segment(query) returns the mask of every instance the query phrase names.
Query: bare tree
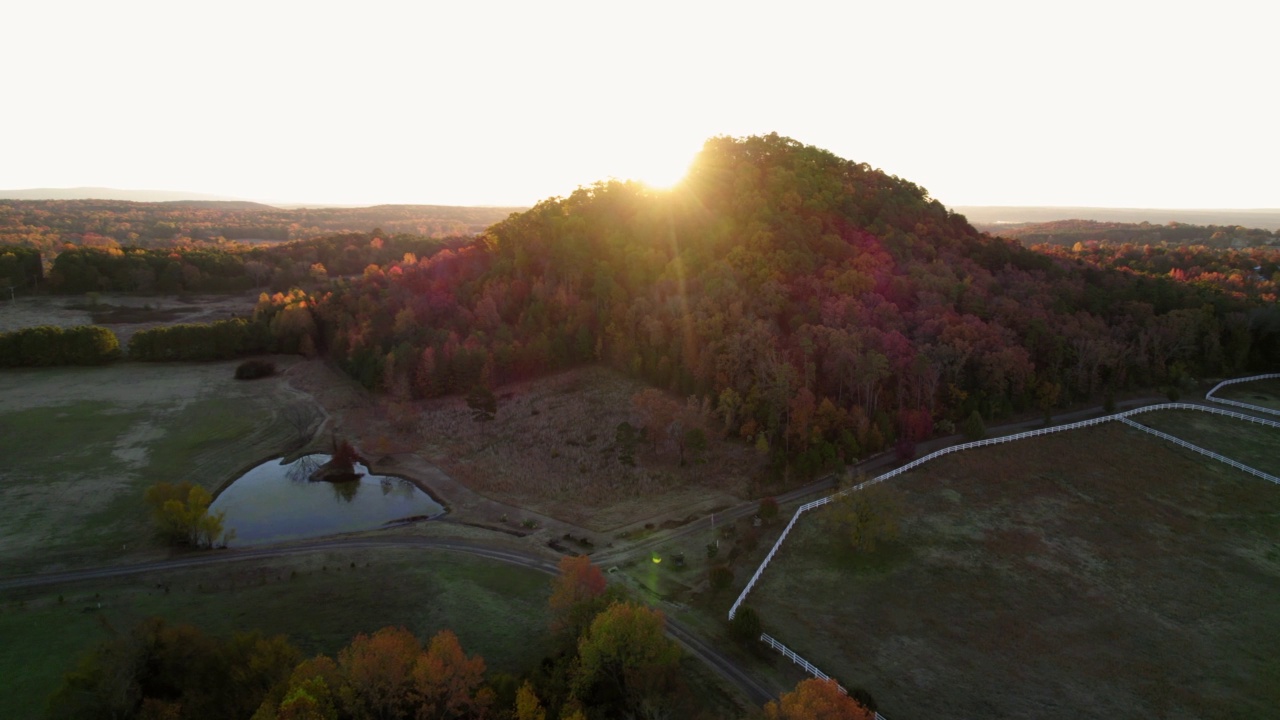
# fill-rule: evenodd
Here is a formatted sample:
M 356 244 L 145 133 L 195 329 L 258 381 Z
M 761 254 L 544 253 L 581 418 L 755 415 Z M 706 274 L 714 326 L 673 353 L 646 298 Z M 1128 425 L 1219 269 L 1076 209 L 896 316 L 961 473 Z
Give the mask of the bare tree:
M 317 416 L 309 405 L 305 403 L 299 402 L 284 406 L 279 412 L 280 419 L 288 425 L 294 432 L 294 441 L 296 445 L 301 446 L 307 443 L 312 437 L 312 427 L 315 423 Z

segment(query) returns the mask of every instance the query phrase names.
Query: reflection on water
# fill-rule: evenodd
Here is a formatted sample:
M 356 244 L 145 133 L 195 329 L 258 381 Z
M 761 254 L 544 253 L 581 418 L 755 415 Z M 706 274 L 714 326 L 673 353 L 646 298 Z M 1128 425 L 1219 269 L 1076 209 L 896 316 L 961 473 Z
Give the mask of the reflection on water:
M 225 526 L 236 531 L 229 545 L 241 546 L 372 529 L 393 522 L 410 518 L 434 517 L 443 513 L 442 507 L 410 482 L 394 477 L 370 475 L 364 465 L 356 464 L 356 472 L 365 474 L 357 480 L 342 483 L 312 482 L 307 478 L 330 457 L 318 454 L 305 456 L 292 463 L 285 464 L 278 460 L 269 461 L 250 470 L 226 488 L 213 503 L 210 509 L 226 511 Z

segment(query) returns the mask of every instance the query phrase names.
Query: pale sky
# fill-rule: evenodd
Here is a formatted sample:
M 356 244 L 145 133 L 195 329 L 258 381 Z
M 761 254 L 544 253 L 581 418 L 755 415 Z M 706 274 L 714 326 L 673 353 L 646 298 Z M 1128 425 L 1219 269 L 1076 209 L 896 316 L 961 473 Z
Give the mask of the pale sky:
M 611 176 L 668 184 L 678 178 L 707 137 L 777 132 L 914 181 L 947 205 L 1048 205 L 1225 208 L 1280 207 L 1280 11 L 1271 0 L 1196 2 L 987 2 L 861 2 L 558 2 L 376 2 L 15 0 L 3 12 L 0 188 L 93 186 L 184 190 L 272 202 L 526 205 Z

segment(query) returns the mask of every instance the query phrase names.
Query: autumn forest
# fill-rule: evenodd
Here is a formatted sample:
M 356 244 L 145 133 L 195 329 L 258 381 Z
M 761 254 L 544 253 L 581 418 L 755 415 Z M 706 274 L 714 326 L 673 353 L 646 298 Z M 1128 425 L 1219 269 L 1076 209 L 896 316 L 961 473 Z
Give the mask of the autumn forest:
M 1113 412 L 1118 398 L 1146 393 L 1176 398 L 1202 380 L 1280 368 L 1280 236 L 1243 227 L 1098 223 L 1076 220 L 982 232 L 908 180 L 779 135 L 709 139 L 681 182 L 663 190 L 637 182 L 603 181 L 525 209 L 406 206 L 285 210 L 251 203 L 0 200 L 0 302 L 34 295 L 79 296 L 96 312 L 99 293 L 147 296 L 239 293 L 259 297 L 252 313 L 197 323 L 155 324 L 120 342 L 107 327 L 31 327 L 0 333 L 0 368 L 232 359 L 269 353 L 320 359 L 360 392 L 403 404 L 465 396 L 478 423 L 489 422 L 504 404 L 503 387 L 586 366 L 603 366 L 647 387 L 630 399 L 638 424 L 604 428 L 633 468 L 636 445 L 669 450 L 682 468 L 713 440 L 756 451 L 764 487 L 782 492 L 874 456 L 915 457 L 918 443 L 991 424 L 1100 405 Z M 681 676 L 679 647 L 664 636 L 665 617 L 620 592 L 583 556 L 563 558 L 549 605 L 556 651 L 525 677 L 489 673 L 448 631 L 426 640 L 393 628 L 357 637 L 333 655 L 307 659 L 283 637 L 211 637 L 192 627 L 149 620 L 87 654 L 53 698 L 52 714 L 69 717 L 220 717 L 227 710 L 218 693 L 241 699 L 234 713 L 255 718 L 368 717 L 708 717 Z M 828 684 L 804 684 L 763 711 L 770 719 L 869 714 Z M 759 620 L 740 632 L 747 645 L 758 644 Z M 122 663 L 138 671 L 128 678 L 111 670 Z

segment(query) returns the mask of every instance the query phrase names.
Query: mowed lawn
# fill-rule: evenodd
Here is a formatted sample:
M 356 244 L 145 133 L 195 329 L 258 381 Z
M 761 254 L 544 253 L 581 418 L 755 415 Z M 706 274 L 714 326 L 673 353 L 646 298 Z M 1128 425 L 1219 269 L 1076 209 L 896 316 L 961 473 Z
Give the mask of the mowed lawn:
M 549 575 L 475 557 L 431 550 L 378 548 L 365 550 L 319 552 L 270 560 L 245 561 L 192 569 L 0 594 L 0 713 L 0 717 L 17 719 L 41 717 L 47 697 L 82 653 L 116 632 L 126 632 L 145 617 L 156 615 L 221 635 L 258 630 L 268 635 L 284 634 L 306 654 L 335 653 L 359 632 L 369 633 L 384 626 L 404 626 L 424 640 L 444 628 L 454 629 L 467 653 L 481 653 L 491 671 L 522 673 L 549 652 L 547 603 L 550 592 Z
M 904 507 L 899 539 L 868 554 L 853 554 L 825 522 L 822 509 L 803 518 L 747 602 L 759 610 L 766 630 L 845 684 L 870 690 L 888 718 L 969 717 L 1276 718 L 1280 710 L 1280 487 L 1117 423 L 951 455 L 892 481 Z
M 190 481 L 214 490 L 248 467 L 294 446 L 298 432 L 279 418 L 280 409 L 298 401 L 279 377 L 246 382 L 233 380 L 235 362 L 195 364 L 154 364 L 124 363 L 107 367 L 0 371 L 0 550 L 0 576 L 110 562 L 158 550 L 144 498 L 145 489 L 158 481 Z

